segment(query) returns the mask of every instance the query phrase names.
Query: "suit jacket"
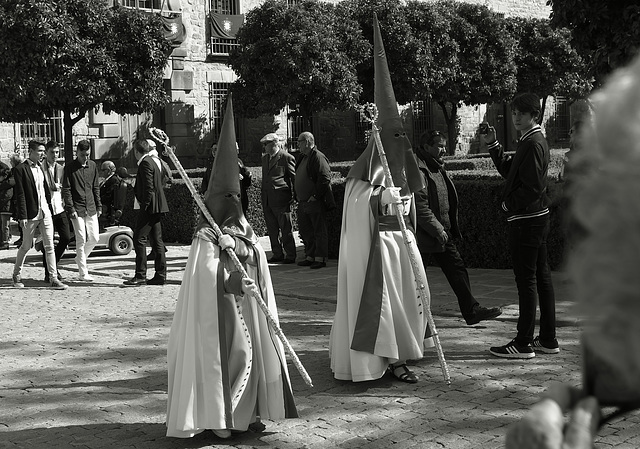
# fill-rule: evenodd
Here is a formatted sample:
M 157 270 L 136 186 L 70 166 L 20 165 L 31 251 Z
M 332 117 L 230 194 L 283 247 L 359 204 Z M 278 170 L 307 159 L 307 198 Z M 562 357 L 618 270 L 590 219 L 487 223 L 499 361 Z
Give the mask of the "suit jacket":
M 65 165 L 62 193 L 67 212 L 71 214 L 75 212 L 81 217 L 92 216 L 102 209 L 100 197 L 98 172 L 97 167 L 94 161 L 88 160 L 84 168 L 77 158 L 70 163 Z
M 291 205 L 295 197 L 294 193 L 295 179 L 295 158 L 284 149 L 280 149 L 272 159 L 268 154 L 262 157 L 262 180 L 261 197 L 263 206 L 276 207 L 283 207 Z
M 163 173 L 161 168 L 159 168 L 152 156 L 145 156 L 140 162 L 138 166 L 138 170 L 136 175 L 135 196 L 140 205 L 140 209 L 150 214 L 165 213 L 169 211 L 163 187 Z
M 51 184 L 62 184 L 64 176 L 64 166 L 54 161 L 53 168 L 53 176 L 50 176 L 48 169 L 50 165 L 45 158 L 42 162 L 42 168 L 47 186 L 51 192 L 55 190 L 56 186 Z M 54 208 L 51 204 L 51 199 L 48 201 L 53 213 Z M 59 193 L 62 194 L 62 192 Z
M 418 150 L 417 162 L 425 184 L 424 188 L 414 194 L 417 219 L 416 236 L 419 249 L 421 253 L 437 253 L 444 252 L 446 246 L 436 236 L 444 230 L 440 213 L 440 199 L 433 173 Z M 458 196 L 454 185 L 444 168 L 437 170 L 442 174 L 447 190 L 447 196 L 449 204 L 449 222 L 451 226 L 449 230 L 452 237 L 461 238 L 458 222 Z
M 126 184 L 122 182 L 122 178 L 115 174 L 114 174 L 104 182 L 100 188 L 101 201 L 104 209 L 104 212 L 108 217 L 116 211 L 122 211 L 125 204 L 127 188 Z
M 35 180 L 31 169 L 30 162 L 27 160 L 17 165 L 14 169 L 14 176 L 15 184 L 14 188 L 15 206 L 15 218 L 19 220 L 22 219 L 32 219 L 36 217 L 40 208 L 49 208 L 50 196 L 50 192 L 46 181 L 44 187 L 46 198 L 46 204 L 39 204 Z

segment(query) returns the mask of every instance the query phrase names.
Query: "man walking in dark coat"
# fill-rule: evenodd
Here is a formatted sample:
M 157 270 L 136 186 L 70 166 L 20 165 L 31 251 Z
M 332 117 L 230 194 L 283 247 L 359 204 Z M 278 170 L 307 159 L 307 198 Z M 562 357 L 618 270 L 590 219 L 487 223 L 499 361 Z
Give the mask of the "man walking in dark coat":
M 166 278 L 166 260 L 162 235 L 161 220 L 164 214 L 169 211 L 163 187 L 163 174 L 162 163 L 157 157 L 149 155 L 151 148 L 146 139 L 140 139 L 134 143 L 135 156 L 138 161 L 138 169 L 136 177 L 134 209 L 139 208 L 137 220 L 134 232 L 134 247 L 136 255 L 136 268 L 134 277 L 124 282 L 124 286 L 139 286 L 144 284 L 153 285 L 164 285 Z M 146 245 L 148 237 L 155 252 L 155 258 L 154 262 L 155 274 L 153 278 L 146 280 L 147 262 Z
M 262 166 L 262 185 L 261 194 L 262 206 L 273 255 L 267 262 L 272 263 L 295 263 L 296 249 L 293 235 L 291 211 L 294 200 L 295 172 L 295 158 L 279 145 L 277 133 L 269 133 L 260 140 L 263 147 Z
M 488 308 L 481 306 L 472 294 L 467 270 L 454 242 L 453 238 L 462 238 L 458 225 L 458 197 L 455 187 L 444 168 L 443 156 L 446 152 L 447 142 L 446 137 L 438 131 L 428 131 L 420 137 L 420 145 L 416 152 L 419 167 L 426 187 L 415 194 L 417 221 L 417 243 L 426 269 L 432 257 L 438 263 L 457 297 L 460 310 L 467 324 L 474 325 L 481 321 L 495 318 L 502 313 L 501 308 Z
M 331 188 L 330 169 L 328 159 L 316 146 L 313 134 L 309 132 L 302 132 L 298 139 L 299 149 L 303 156 L 297 161 L 296 171 L 295 190 L 298 202 L 297 214 L 299 233 L 304 245 L 305 258 L 297 264 L 315 269 L 326 267 L 326 261 L 328 257 L 328 235 L 326 217 L 328 210 L 335 208 L 335 202 Z

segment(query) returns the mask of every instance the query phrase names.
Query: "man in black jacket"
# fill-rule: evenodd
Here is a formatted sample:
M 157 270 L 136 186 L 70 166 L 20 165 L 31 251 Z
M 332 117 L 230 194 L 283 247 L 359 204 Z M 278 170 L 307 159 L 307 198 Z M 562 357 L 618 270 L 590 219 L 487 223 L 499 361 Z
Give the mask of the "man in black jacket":
M 296 248 L 292 228 L 292 218 L 291 213 L 294 201 L 295 171 L 295 158 L 284 149 L 280 147 L 278 135 L 274 133 L 268 133 L 260 141 L 263 147 L 262 164 L 262 177 L 261 196 L 262 208 L 273 255 L 267 262 L 272 263 L 282 263 L 286 264 L 295 262 L 296 254 Z
M 139 139 L 134 144 L 135 156 L 138 161 L 138 169 L 136 177 L 134 209 L 139 209 L 134 232 L 134 247 L 136 255 L 136 265 L 134 277 L 123 282 L 124 286 L 159 285 L 164 285 L 166 281 L 166 260 L 162 236 L 161 219 L 169 210 L 164 192 L 162 163 L 158 158 L 149 154 L 151 148 L 146 139 Z M 154 265 L 155 271 L 154 277 L 148 280 L 146 279 L 147 269 L 147 261 L 146 246 L 147 238 L 149 238 L 155 255 Z
M 87 262 L 88 257 L 99 240 L 99 218 L 102 212 L 99 188 L 99 176 L 96 163 L 90 159 L 91 145 L 88 140 L 82 140 L 77 143 L 76 153 L 77 157 L 70 163 L 65 165 L 62 192 L 66 209 L 73 226 L 75 235 L 76 255 L 75 259 L 78 266 L 78 280 L 82 282 L 91 282 L 95 279 L 89 273 Z
M 13 187 L 15 183 L 11 167 L 0 161 L 0 250 L 5 250 L 9 249 L 9 242 L 11 238 L 10 225 L 10 220 L 12 212 L 13 194 Z
M 54 248 L 54 228 L 51 211 L 49 206 L 51 195 L 40 163 L 45 151 L 45 145 L 37 141 L 29 141 L 29 158 L 22 163 L 16 166 L 14 171 L 15 187 L 15 215 L 23 231 L 23 241 L 17 253 L 13 271 L 13 286 L 19 288 L 24 287 L 21 277 L 22 268 L 28 251 L 32 248 L 36 228 L 40 230 L 50 273 L 50 287 L 56 289 L 64 289 L 68 287 L 57 278 L 57 269 Z
M 502 196 L 501 208 L 506 214 L 509 227 L 509 244 L 519 297 L 519 314 L 516 337 L 506 345 L 489 348 L 492 355 L 505 358 L 533 358 L 536 352 L 554 354 L 559 352 L 559 346 L 556 338 L 554 290 L 547 258 L 547 238 L 550 226 L 547 189 L 549 161 L 549 147 L 537 122 L 540 112 L 540 100 L 536 94 L 524 93 L 515 97 L 511 105 L 514 127 L 521 132 L 514 157 L 505 155 L 502 147 L 496 139 L 495 129 L 489 125 L 487 134 L 481 135 L 489 150 L 492 159 L 498 171 L 506 180 Z M 540 327 L 539 336 L 534 338 L 537 303 L 540 308 Z
M 447 141 L 445 136 L 437 131 L 428 131 L 420 137 L 420 145 L 416 151 L 418 165 L 424 180 L 425 188 L 415 194 L 417 222 L 417 243 L 426 269 L 432 257 L 436 260 L 457 297 L 460 310 L 467 324 L 474 325 L 481 321 L 495 318 L 503 312 L 500 308 L 488 308 L 481 306 L 472 294 L 467 270 L 454 242 L 453 239 L 462 237 L 458 225 L 458 197 L 455 187 L 444 168 L 443 156 L 446 152 Z
M 313 134 L 309 132 L 302 132 L 298 139 L 299 149 L 303 156 L 299 160 L 296 167 L 295 190 L 298 202 L 297 214 L 299 233 L 304 245 L 305 259 L 297 264 L 301 266 L 308 266 L 312 269 L 325 268 L 328 255 L 328 234 L 326 220 L 327 211 L 336 207 L 330 184 L 330 169 L 327 157 L 316 148 Z

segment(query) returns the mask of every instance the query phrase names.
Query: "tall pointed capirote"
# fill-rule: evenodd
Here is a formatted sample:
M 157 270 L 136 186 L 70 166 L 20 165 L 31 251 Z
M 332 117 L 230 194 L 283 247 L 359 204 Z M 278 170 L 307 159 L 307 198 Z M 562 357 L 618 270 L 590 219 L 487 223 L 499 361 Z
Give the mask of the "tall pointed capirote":
M 373 21 L 374 53 L 374 99 L 378 112 L 376 124 L 380 131 L 380 136 L 390 168 L 394 185 L 401 188 L 401 194 L 407 195 L 423 188 L 423 183 L 411 145 L 403 128 L 388 67 L 387 59 L 380 31 L 377 16 L 374 12 Z M 348 176 L 368 181 L 372 184 L 379 185 L 387 185 L 384 181 L 384 172 L 373 137 L 369 141 L 368 146 L 353 166 Z
M 228 94 L 226 109 L 218 141 L 217 151 L 214 161 L 204 201 L 215 221 L 223 232 L 246 239 L 253 242 L 257 241 L 255 234 L 245 217 L 241 205 L 241 194 L 239 178 L 238 149 L 237 149 L 231 92 Z M 198 229 L 208 225 L 206 219 L 201 215 Z

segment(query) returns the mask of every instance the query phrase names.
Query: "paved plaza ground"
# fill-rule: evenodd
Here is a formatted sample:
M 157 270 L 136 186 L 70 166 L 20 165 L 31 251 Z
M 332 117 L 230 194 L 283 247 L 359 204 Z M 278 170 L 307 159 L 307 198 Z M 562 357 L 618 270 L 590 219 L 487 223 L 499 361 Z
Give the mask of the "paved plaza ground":
M 16 249 L 0 252 L 0 353 L 0 448 L 168 448 L 275 448 L 286 449 L 317 448 L 503 448 L 506 428 L 523 414 L 553 380 L 579 385 L 581 375 L 579 338 L 580 322 L 570 295 L 570 286 L 562 272 L 553 272 L 557 298 L 559 355 L 539 355 L 527 361 L 498 359 L 489 354 L 488 346 L 507 343 L 515 334 L 517 311 L 515 285 L 510 270 L 469 270 L 474 292 L 483 306 L 503 306 L 504 314 L 497 320 L 468 327 L 461 318 L 456 300 L 438 267 L 427 268 L 432 298 L 432 309 L 452 378 L 451 386 L 445 383 L 434 351 L 413 365 L 421 381 L 415 385 L 398 382 L 387 376 L 375 382 L 353 383 L 334 380 L 329 367 L 328 339 L 335 307 L 337 262 L 331 259 L 325 269 L 315 270 L 289 265 L 271 266 L 282 328 L 312 378 L 314 387 L 307 387 L 291 363 L 290 370 L 300 418 L 270 423 L 263 433 L 247 432 L 222 441 L 208 431 L 188 440 L 165 438 L 166 375 L 166 344 L 189 246 L 168 246 L 169 285 L 121 288 L 123 277 L 133 276 L 134 254 L 116 257 L 105 251 L 91 255 L 89 265 L 96 282 L 89 284 L 70 281 L 66 292 L 46 289 L 39 255 L 31 251 L 24 272 L 25 289 L 11 288 L 11 275 Z M 635 412 L 603 427 L 597 448 L 640 448 L 640 415 Z M 72 254 L 61 261 L 61 272 L 70 280 L 78 273 Z

